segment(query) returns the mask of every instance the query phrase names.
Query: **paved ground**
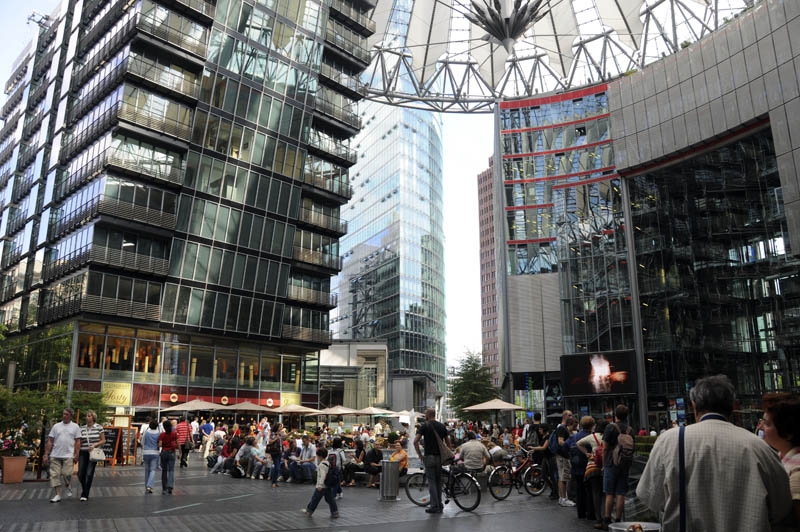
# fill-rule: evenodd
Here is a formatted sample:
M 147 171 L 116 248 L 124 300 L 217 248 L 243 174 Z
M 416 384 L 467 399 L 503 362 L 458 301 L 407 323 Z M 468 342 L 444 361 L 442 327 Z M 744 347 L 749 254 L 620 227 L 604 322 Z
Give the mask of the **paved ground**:
M 309 501 L 312 490 L 310 485 L 283 484 L 274 490 L 268 482 L 211 475 L 195 454 L 188 470 L 176 471 L 176 487 L 173 495 L 160 495 L 160 478 L 154 495 L 144 494 L 143 468 L 137 466 L 120 468 L 98 468 L 89 502 L 81 502 L 75 497 L 54 505 L 47 501 L 52 495 L 48 483 L 25 482 L 21 485 L 0 485 L 0 532 L 84 532 L 161 532 L 207 532 L 211 530 L 263 531 L 320 529 L 344 532 L 374 532 L 376 526 L 385 523 L 400 532 L 474 530 L 579 531 L 592 529 L 589 523 L 576 518 L 574 508 L 561 508 L 545 497 L 534 498 L 514 492 L 506 501 L 496 501 L 485 491 L 476 512 L 463 512 L 451 501 L 444 514 L 430 516 L 421 508 L 410 503 L 401 488 L 401 500 L 397 502 L 379 502 L 377 489 L 347 488 L 339 503 L 341 518 L 332 520 L 324 501 L 311 520 L 299 512 Z M 79 485 L 74 477 L 73 491 L 78 495 Z

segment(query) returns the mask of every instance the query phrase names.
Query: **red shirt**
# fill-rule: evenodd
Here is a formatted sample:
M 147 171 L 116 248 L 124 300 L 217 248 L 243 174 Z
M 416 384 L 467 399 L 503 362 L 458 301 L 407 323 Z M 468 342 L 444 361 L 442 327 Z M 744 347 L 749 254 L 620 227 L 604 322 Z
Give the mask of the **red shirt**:
M 162 450 L 171 451 L 175 451 L 178 447 L 178 434 L 174 431 L 169 433 L 163 432 L 159 435 L 159 443 L 161 444 Z
M 191 428 L 188 423 L 184 422 L 180 422 L 176 427 L 178 442 L 182 446 L 191 436 Z

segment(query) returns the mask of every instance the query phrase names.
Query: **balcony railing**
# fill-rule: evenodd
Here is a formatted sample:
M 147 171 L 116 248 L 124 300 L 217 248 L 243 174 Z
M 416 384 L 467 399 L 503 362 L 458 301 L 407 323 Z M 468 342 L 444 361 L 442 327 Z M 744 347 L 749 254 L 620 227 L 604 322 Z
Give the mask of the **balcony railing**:
M 54 321 L 82 312 L 88 312 L 144 319 L 156 321 L 160 320 L 160 305 L 150 304 L 129 300 L 125 300 L 86 294 L 88 295 L 80 295 L 66 301 L 42 306 L 39 310 L 39 323 L 46 323 Z
M 138 158 L 120 149 L 108 148 L 68 175 L 63 176 L 59 186 L 55 193 L 57 201 L 89 181 L 107 166 L 117 168 L 156 179 L 162 181 L 178 185 L 183 184 L 184 167 L 167 167 L 150 159 Z
M 27 103 L 27 108 L 30 109 L 35 107 L 46 95 L 49 84 L 47 80 L 43 80 L 38 83 L 31 86 L 31 90 L 29 92 L 29 97 Z
M 347 18 L 351 24 L 356 27 L 358 31 L 366 36 L 374 34 L 376 30 L 376 23 L 365 14 L 360 12 L 354 8 L 352 4 L 341 0 L 330 0 L 330 7 L 331 9 Z
M 25 143 L 21 143 L 19 155 L 17 161 L 17 169 L 22 170 L 26 168 L 30 163 L 34 161 L 37 153 L 39 149 L 39 146 Z
M 342 270 L 342 258 L 338 256 L 322 252 L 307 249 L 299 247 L 293 247 L 293 258 L 301 262 L 320 266 L 338 271 Z
M 28 118 L 27 122 L 24 127 L 22 133 L 22 139 L 27 140 L 40 126 L 44 117 L 45 113 L 43 109 L 38 109 L 32 117 Z
M 19 103 L 22 99 L 23 93 L 28 84 L 22 83 L 7 100 L 0 112 L 0 118 L 5 119 L 10 113 Z
M 300 220 L 314 226 L 329 230 L 337 234 L 342 235 L 347 234 L 347 222 L 338 218 L 327 215 L 320 212 L 305 208 L 300 208 Z
M 340 71 L 325 63 L 320 63 L 320 76 L 331 81 L 340 87 L 346 89 L 350 94 L 365 97 L 368 92 L 366 85 L 356 78 Z
M 330 331 L 326 331 L 298 326 L 284 325 L 282 327 L 282 337 L 309 342 L 322 343 L 329 345 L 332 341 L 332 336 Z
M 25 224 L 27 220 L 27 217 L 22 210 L 17 209 L 13 216 L 9 219 L 6 230 L 6 236 L 11 236 L 22 228 Z
M 19 119 L 22 115 L 21 111 L 18 111 L 13 117 L 5 121 L 5 125 L 3 127 L 0 131 L 0 141 L 4 140 L 7 137 L 16 129 Z
M 205 0 L 172 0 L 175 2 L 193 11 L 202 15 L 211 21 L 215 17 L 216 7 L 215 5 Z
M 328 178 L 318 174 L 306 174 L 303 181 L 308 184 L 320 189 L 325 190 L 339 196 L 349 200 L 352 196 L 353 193 L 352 186 L 338 179 Z
M 51 237 L 57 237 L 71 230 L 99 214 L 106 214 L 120 218 L 149 224 L 169 230 L 174 230 L 176 225 L 176 215 L 158 210 L 140 206 L 130 202 L 107 197 L 103 195 L 92 198 L 83 205 L 52 223 L 51 230 Z
M 338 303 L 338 298 L 337 294 L 302 287 L 290 284 L 288 287 L 288 292 L 287 297 L 292 300 L 314 304 L 334 308 Z
M 190 139 L 191 131 L 190 127 L 175 120 L 144 111 L 124 102 L 118 102 L 107 110 L 77 134 L 71 136 L 62 152 L 61 161 L 64 162 L 78 151 L 90 143 L 121 120 L 133 123 L 160 133 L 170 135 L 186 141 Z
M 153 17 L 142 17 L 137 24 L 137 27 L 144 32 L 176 46 L 201 58 L 206 60 L 207 52 L 207 43 L 205 39 L 199 39 L 193 36 L 156 21 Z
M 333 103 L 318 96 L 315 101 L 316 109 L 326 115 L 357 129 L 361 129 L 362 125 L 362 122 L 359 116 L 354 112 L 338 106 Z
M 33 70 L 31 79 L 35 81 L 39 79 L 44 75 L 46 71 L 50 66 L 54 55 L 58 48 L 53 48 L 37 59 L 35 66 Z
M 27 177 L 19 176 L 17 180 L 15 181 L 12 192 L 12 202 L 16 203 L 26 195 L 28 194 L 38 180 L 34 172 L 30 172 Z
M 93 55 L 81 65 L 76 65 L 73 77 L 73 88 L 81 86 L 90 76 L 94 74 L 95 70 L 125 45 L 135 34 L 137 22 L 136 18 L 132 18 L 112 36 L 110 40 L 105 44 Z
M 327 137 L 323 137 L 312 133 L 308 142 L 310 147 L 315 148 L 325 154 L 333 157 L 350 166 L 357 162 L 357 153 L 341 142 Z
M 15 142 L 10 142 L 7 146 L 0 151 L 0 165 L 4 164 L 11 156 L 14 150 L 17 145 Z
M 162 276 L 167 275 L 169 267 L 167 260 L 127 251 L 114 249 L 94 244 L 89 244 L 67 255 L 52 262 L 48 262 L 43 265 L 42 274 L 43 280 L 48 281 L 61 277 L 66 274 L 81 267 L 89 262 L 107 265 L 122 269 L 144 272 Z
M 69 122 L 73 123 L 89 111 L 101 100 L 121 83 L 125 75 L 128 74 L 151 82 L 162 88 L 187 96 L 195 100 L 199 97 L 200 88 L 198 83 L 187 79 L 166 68 L 151 64 L 144 60 L 134 57 L 128 56 L 104 76 L 102 80 L 80 99 L 73 107 L 69 116 Z
M 53 40 L 57 34 L 58 26 L 55 22 L 51 22 L 49 27 L 45 31 L 40 34 L 38 42 L 37 53 L 43 52 L 49 45 Z
M 369 65 L 371 59 L 370 52 L 359 44 L 344 38 L 338 30 L 337 25 L 329 23 L 325 37 L 325 41 L 354 58 L 365 65 Z
M 132 1 L 124 0 L 112 0 L 112 5 L 94 25 L 85 32 L 80 41 L 77 52 L 78 56 L 82 56 L 98 41 L 105 35 L 124 14 L 126 10 L 131 8 Z M 84 24 L 88 24 L 94 17 L 88 19 L 84 19 Z

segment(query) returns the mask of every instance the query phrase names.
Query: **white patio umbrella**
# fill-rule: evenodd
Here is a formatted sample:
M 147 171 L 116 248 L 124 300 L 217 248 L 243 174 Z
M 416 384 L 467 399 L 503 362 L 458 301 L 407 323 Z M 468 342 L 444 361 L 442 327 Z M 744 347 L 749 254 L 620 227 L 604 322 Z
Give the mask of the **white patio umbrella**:
M 491 411 L 495 412 L 495 422 L 497 422 L 497 416 L 499 411 L 507 411 L 524 410 L 526 408 L 506 402 L 499 399 L 494 399 L 489 401 L 464 408 L 463 410 L 467 412 L 480 412 Z
M 275 413 L 275 411 L 266 407 L 247 401 L 239 403 L 225 406 L 216 409 L 219 411 L 230 411 L 247 412 L 270 413 Z
M 169 412 L 210 411 L 214 411 L 226 408 L 222 405 L 221 405 L 201 400 L 193 400 L 185 403 L 175 405 L 161 410 L 161 412 Z

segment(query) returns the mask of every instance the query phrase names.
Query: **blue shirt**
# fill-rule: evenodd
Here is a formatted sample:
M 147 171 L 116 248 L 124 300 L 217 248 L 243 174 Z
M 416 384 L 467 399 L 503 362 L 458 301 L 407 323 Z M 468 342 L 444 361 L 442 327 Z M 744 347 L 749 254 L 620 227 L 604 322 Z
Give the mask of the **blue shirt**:
M 213 430 L 213 426 L 209 423 L 205 423 L 201 428 L 202 432 L 207 436 L 211 434 Z

